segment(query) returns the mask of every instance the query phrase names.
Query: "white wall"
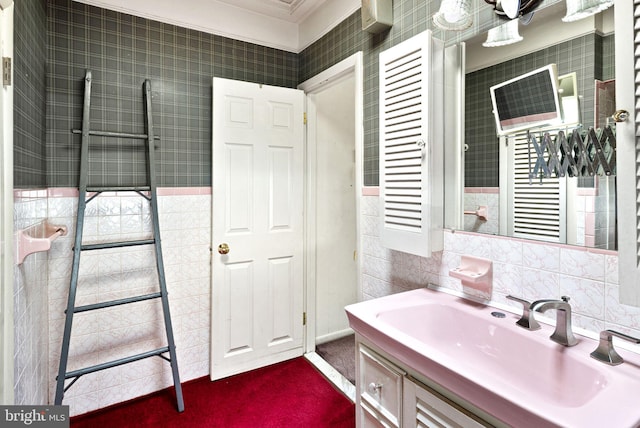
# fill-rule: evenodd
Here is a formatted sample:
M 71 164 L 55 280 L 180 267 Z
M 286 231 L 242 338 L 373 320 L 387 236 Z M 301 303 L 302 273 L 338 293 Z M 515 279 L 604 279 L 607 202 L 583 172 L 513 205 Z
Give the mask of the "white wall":
M 317 171 L 317 280 L 316 333 L 317 341 L 321 342 L 348 328 L 348 322 L 343 307 L 357 300 L 357 262 L 353 255 L 357 247 L 355 169 L 355 108 L 354 104 L 355 78 L 351 75 L 314 96 L 317 113 L 317 134 L 316 151 Z

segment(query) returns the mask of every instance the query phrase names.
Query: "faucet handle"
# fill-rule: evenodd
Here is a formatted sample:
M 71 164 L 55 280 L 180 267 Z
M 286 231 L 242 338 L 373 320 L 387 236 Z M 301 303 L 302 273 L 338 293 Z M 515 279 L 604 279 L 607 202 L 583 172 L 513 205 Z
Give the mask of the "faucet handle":
M 521 298 L 507 294 L 506 298 L 517 302 L 523 304 L 523 313 L 520 319 L 515 323 L 519 326 L 529 330 L 537 330 L 541 328 L 540 324 L 537 321 L 534 316 L 534 312 L 531 306 L 531 302 Z
M 613 346 L 613 336 L 617 337 L 636 344 L 640 344 L 640 339 L 624 334 L 614 330 L 605 330 L 600 332 L 599 345 L 590 355 L 591 357 L 608 365 L 620 365 L 624 360 L 616 351 Z

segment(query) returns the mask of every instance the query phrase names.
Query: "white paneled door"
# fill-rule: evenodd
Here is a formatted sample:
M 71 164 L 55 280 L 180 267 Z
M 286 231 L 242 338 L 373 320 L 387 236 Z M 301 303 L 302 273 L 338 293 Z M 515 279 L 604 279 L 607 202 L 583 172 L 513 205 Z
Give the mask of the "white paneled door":
M 304 93 L 298 90 L 213 78 L 213 117 L 212 302 L 211 379 L 217 379 L 298 356 L 303 354 L 303 229 Z

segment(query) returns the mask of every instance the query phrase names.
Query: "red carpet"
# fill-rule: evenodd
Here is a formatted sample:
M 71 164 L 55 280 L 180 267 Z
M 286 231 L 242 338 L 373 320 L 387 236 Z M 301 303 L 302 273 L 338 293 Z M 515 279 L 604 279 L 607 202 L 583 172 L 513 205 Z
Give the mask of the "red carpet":
M 183 383 L 185 411 L 178 414 L 173 388 L 83 415 L 72 417 L 71 428 L 118 427 L 209 427 L 242 428 L 250 427 L 263 428 L 320 428 L 324 427 L 339 428 L 355 428 L 355 408 L 353 403 L 334 387 L 303 357 L 298 358 L 212 382 L 206 377 Z

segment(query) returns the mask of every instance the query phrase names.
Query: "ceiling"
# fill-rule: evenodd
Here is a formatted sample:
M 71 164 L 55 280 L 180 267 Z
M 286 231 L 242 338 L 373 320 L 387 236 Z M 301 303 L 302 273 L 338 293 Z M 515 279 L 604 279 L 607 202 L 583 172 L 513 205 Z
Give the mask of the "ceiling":
M 275 18 L 280 19 L 294 23 L 301 23 L 306 17 L 324 4 L 327 0 L 219 0 L 221 2 L 254 12 Z

